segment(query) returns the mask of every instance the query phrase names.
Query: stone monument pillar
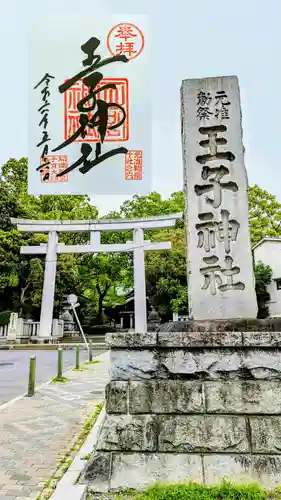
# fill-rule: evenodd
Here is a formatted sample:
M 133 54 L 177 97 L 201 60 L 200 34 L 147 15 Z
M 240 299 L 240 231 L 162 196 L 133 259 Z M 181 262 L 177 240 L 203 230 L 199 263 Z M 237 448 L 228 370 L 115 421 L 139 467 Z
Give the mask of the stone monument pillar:
M 281 320 L 258 320 L 248 225 L 247 179 L 243 156 L 240 101 L 237 77 L 224 77 L 184 81 L 182 88 L 182 115 L 186 210 L 185 216 L 188 227 L 188 257 L 190 320 L 169 322 L 153 332 L 107 333 L 106 342 L 110 352 L 110 381 L 106 389 L 105 417 L 100 429 L 96 446 L 79 480 L 91 493 L 118 492 L 127 489 L 142 489 L 156 482 L 200 482 L 208 485 L 235 478 L 235 482 L 258 482 L 269 490 L 281 483 Z
M 184 191 L 186 203 L 185 219 L 187 227 L 188 266 L 188 282 L 190 318 L 196 320 L 204 320 L 242 318 L 256 318 L 257 308 L 248 222 L 248 199 L 247 195 L 248 183 L 244 160 L 244 149 L 242 141 L 241 111 L 239 85 L 236 76 L 183 80 L 181 92 L 181 107 L 184 183 Z

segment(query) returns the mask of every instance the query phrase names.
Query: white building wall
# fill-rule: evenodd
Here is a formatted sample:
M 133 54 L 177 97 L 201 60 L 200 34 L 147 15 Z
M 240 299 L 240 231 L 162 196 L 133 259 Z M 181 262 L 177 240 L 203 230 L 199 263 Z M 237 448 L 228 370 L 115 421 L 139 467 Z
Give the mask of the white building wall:
M 273 272 L 271 285 L 268 286 L 268 291 L 270 295 L 270 300 L 268 304 L 269 312 L 270 316 L 277 315 L 281 315 L 281 290 L 277 289 L 276 281 L 274 279 L 281 279 L 281 239 L 276 241 L 270 241 L 270 240 L 262 242 L 254 251 L 254 257 L 256 265 L 260 260 L 265 264 L 270 266 Z

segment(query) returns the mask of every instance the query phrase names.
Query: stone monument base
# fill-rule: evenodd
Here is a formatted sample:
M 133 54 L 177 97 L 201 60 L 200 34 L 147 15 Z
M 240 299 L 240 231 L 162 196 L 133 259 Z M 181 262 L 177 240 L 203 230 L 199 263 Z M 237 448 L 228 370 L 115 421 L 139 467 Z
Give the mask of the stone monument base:
M 154 332 L 149 334 L 115 333 L 107 335 L 106 340 L 111 352 L 111 380 L 106 389 L 106 417 L 100 432 L 97 445 L 80 478 L 80 483 L 87 483 L 89 490 L 98 493 L 110 491 L 121 491 L 127 488 L 141 489 L 156 482 L 196 481 L 207 484 L 213 484 L 226 479 L 236 482 L 258 482 L 269 490 L 281 482 L 281 331 L 248 331 L 244 330 L 220 331 L 196 331 L 168 332 Z
M 157 332 L 203 332 L 238 331 L 242 332 L 247 331 L 277 331 L 281 332 L 281 318 L 263 319 L 250 318 L 246 319 L 239 319 L 217 320 L 199 320 L 172 321 L 161 325 L 157 328 Z

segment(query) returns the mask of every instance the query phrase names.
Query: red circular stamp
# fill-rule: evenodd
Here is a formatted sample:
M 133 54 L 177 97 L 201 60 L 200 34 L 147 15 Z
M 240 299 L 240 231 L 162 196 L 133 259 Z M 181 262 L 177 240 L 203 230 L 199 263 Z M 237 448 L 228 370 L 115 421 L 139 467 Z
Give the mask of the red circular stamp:
M 114 26 L 110 31 L 107 37 L 107 45 L 108 49 L 113 56 L 118 55 L 125 55 L 129 60 L 134 59 L 140 55 L 143 50 L 144 46 L 144 36 L 142 32 L 138 27 L 133 24 L 129 23 L 121 23 Z

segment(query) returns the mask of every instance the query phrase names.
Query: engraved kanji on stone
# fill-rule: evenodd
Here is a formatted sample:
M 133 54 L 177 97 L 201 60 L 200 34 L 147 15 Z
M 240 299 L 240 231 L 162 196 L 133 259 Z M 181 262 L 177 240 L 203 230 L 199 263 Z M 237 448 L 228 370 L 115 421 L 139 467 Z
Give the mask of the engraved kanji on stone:
M 217 91 L 215 97 L 215 102 L 216 106 L 220 104 L 225 105 L 229 105 L 231 104 L 225 91 L 223 90 L 219 90 L 221 91 Z
M 240 268 L 237 266 L 232 267 L 233 263 L 233 259 L 229 255 L 225 257 L 225 267 L 223 268 L 218 264 L 219 258 L 214 255 L 212 256 L 204 257 L 203 260 L 207 267 L 200 268 L 200 272 L 205 278 L 204 282 L 201 288 L 206 291 L 209 287 L 212 295 L 216 295 L 218 290 L 223 293 L 230 290 L 241 290 L 241 291 L 245 289 L 245 284 L 240 281 L 234 282 L 234 276 L 240 273 Z M 222 275 L 226 279 L 222 280 Z
M 202 222 L 195 225 L 198 237 L 198 248 L 204 248 L 205 252 L 209 252 L 216 247 L 216 242 L 224 243 L 224 249 L 226 254 L 230 253 L 230 243 L 237 240 L 238 231 L 240 226 L 239 222 L 234 219 L 229 219 L 230 214 L 227 210 L 221 209 L 221 221 L 214 221 L 214 214 L 210 213 L 204 213 L 197 215 Z
M 211 102 L 212 98 L 210 92 L 199 91 L 197 95 L 197 106 L 209 106 Z
M 197 95 L 197 119 L 202 120 L 208 120 L 213 114 L 214 113 L 210 111 L 210 106 L 212 99 L 211 95 L 209 92 L 200 91 Z
M 197 118 L 200 120 L 209 120 L 210 118 L 213 114 L 209 109 L 208 107 L 198 107 L 197 112 Z
M 227 139 L 218 135 L 222 132 L 226 132 L 227 130 L 226 126 L 222 125 L 214 125 L 216 126 L 204 127 L 199 127 L 199 134 L 207 136 L 207 139 L 201 140 L 199 143 L 200 147 L 209 149 L 209 152 L 196 157 L 196 161 L 201 164 L 204 164 L 209 161 L 220 160 L 227 160 L 231 162 L 235 160 L 235 156 L 232 152 L 228 151 L 218 151 L 218 146 L 225 145 L 227 144 Z
M 206 153 L 196 157 L 197 162 L 204 165 L 202 170 L 201 177 L 204 181 L 209 179 L 210 184 L 198 185 L 194 186 L 195 193 L 199 196 L 210 191 L 213 191 L 213 198 L 207 197 L 206 198 L 207 203 L 211 204 L 214 208 L 218 208 L 221 204 L 222 200 L 222 189 L 226 189 L 235 192 L 238 190 L 238 185 L 232 181 L 221 183 L 221 179 L 226 175 L 229 174 L 229 169 L 223 165 L 212 168 L 204 164 L 208 162 L 218 160 L 226 160 L 230 162 L 234 161 L 235 155 L 230 151 L 218 151 L 218 147 L 227 144 L 227 139 L 218 135 L 222 132 L 226 132 L 227 128 L 223 125 L 218 126 L 204 127 L 199 127 L 199 133 L 208 137 L 208 138 L 200 141 L 199 143 L 200 147 L 210 150 Z
M 232 181 L 225 182 L 221 182 L 221 180 L 224 176 L 229 174 L 229 169 L 222 165 L 219 167 L 215 167 L 211 168 L 207 166 L 203 166 L 201 177 L 204 181 L 209 179 L 210 184 L 196 185 L 194 187 L 195 193 L 199 196 L 205 193 L 212 191 L 213 193 L 213 198 L 206 196 L 206 202 L 216 208 L 220 206 L 222 202 L 222 190 L 225 189 L 234 192 L 238 191 L 238 184 Z
M 223 106 L 220 108 L 216 108 L 214 114 L 216 119 L 220 119 L 218 118 L 225 119 L 229 119 L 229 109 L 227 107 Z
M 225 91 L 223 90 L 221 91 L 217 91 L 215 98 L 215 107 L 216 105 L 214 116 L 215 114 L 215 118 L 228 119 L 229 119 L 229 107 L 231 104 Z

